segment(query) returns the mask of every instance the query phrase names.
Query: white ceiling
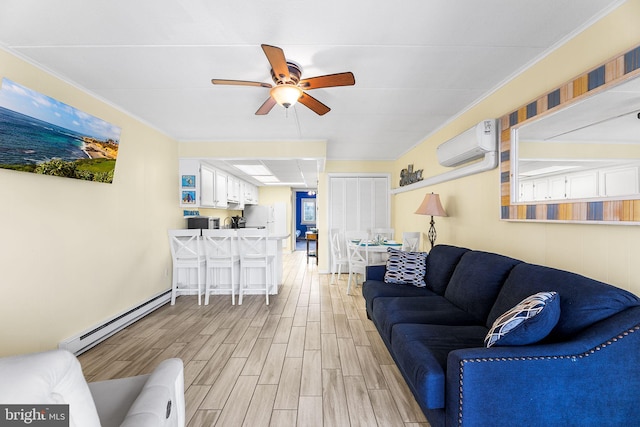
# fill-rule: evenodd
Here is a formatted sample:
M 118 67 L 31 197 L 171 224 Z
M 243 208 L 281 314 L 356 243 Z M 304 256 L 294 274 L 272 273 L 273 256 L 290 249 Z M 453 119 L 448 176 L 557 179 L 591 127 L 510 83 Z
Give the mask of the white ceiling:
M 620 4 L 619 0 L 580 0 L 548 0 L 526 1 L 500 0 L 408 0 L 400 2 L 373 0 L 290 0 L 282 2 L 192 0 L 3 0 L 0 18 L 0 45 L 154 126 L 179 141 L 223 141 L 326 140 L 328 160 L 394 160 L 551 49 Z M 271 82 L 269 64 L 260 47 L 261 42 L 282 47 L 287 58 L 303 66 L 303 78 L 347 71 L 355 73 L 356 86 L 312 90 L 311 94 L 333 110 L 321 117 L 299 104 L 287 113 L 278 105 L 266 117 L 253 114 L 269 95 L 267 88 L 211 85 L 212 78 Z M 21 76 L 5 76 L 19 83 Z

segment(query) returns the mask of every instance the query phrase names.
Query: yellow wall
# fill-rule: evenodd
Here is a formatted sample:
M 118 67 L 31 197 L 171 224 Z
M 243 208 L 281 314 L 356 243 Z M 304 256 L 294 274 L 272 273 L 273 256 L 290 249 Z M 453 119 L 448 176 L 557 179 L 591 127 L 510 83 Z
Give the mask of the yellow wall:
M 436 219 L 438 242 L 497 252 L 531 262 L 564 269 L 605 281 L 640 294 L 640 227 L 620 225 L 589 225 L 505 222 L 500 220 L 500 207 L 499 169 L 397 195 L 395 199 L 395 231 L 427 230 L 429 218 L 413 214 L 425 194 L 432 191 L 438 193 L 449 217 Z M 631 0 L 580 34 L 431 136 L 397 161 L 394 170 L 398 171 L 410 163 L 425 170 L 426 177 L 448 170 L 438 165 L 434 155 L 436 146 L 467 129 L 483 119 L 503 116 L 587 70 L 626 50 L 640 44 L 640 26 L 636 23 L 640 12 L 640 0 Z
M 518 141 L 518 156 L 522 159 L 640 159 L 640 144 L 616 143 L 592 143 L 560 142 L 555 141 L 552 143 L 544 142 Z
M 171 260 L 166 229 L 182 226 L 181 211 L 176 201 L 178 153 L 177 143 L 120 111 L 53 77 L 0 49 L 0 75 L 121 127 L 120 149 L 113 184 L 96 183 L 0 169 L 0 262 L 1 268 L 0 291 L 0 356 L 55 348 L 59 342 L 125 310 L 170 287 Z

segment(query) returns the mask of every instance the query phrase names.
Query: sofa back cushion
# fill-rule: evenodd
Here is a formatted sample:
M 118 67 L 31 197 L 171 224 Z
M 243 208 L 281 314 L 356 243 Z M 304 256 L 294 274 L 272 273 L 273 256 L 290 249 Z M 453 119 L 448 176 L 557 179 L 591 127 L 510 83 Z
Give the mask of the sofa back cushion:
M 456 268 L 446 289 L 444 296 L 450 301 L 476 318 L 480 324 L 485 324 L 488 315 L 503 284 L 514 266 L 522 262 L 518 260 L 501 255 L 479 251 L 469 251 L 462 256 Z M 508 309 L 519 302 L 522 298 L 509 307 Z
M 560 317 L 557 324 L 546 339 L 553 341 L 559 341 L 573 335 L 591 325 L 626 309 L 630 307 L 640 305 L 640 298 L 622 289 L 573 273 L 537 265 L 522 263 L 514 268 L 503 286 L 487 319 L 487 325 L 491 325 L 496 318 L 527 296 L 543 291 L 556 291 L 560 299 Z
M 470 250 L 468 249 L 454 246 L 444 245 L 436 245 L 429 253 L 426 263 L 426 275 L 425 277 L 426 287 L 439 295 L 444 295 L 446 289 L 456 267 L 462 256 Z

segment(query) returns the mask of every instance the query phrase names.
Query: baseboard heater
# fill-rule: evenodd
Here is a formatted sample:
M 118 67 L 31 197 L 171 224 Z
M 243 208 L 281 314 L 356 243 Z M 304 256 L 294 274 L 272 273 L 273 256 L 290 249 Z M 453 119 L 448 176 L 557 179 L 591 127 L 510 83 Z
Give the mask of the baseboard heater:
M 141 318 L 167 303 L 171 301 L 171 290 L 167 290 L 150 298 L 149 300 L 135 307 L 113 317 L 92 328 L 85 331 L 76 336 L 67 339 L 59 343 L 58 348 L 68 350 L 76 355 L 83 353 Z

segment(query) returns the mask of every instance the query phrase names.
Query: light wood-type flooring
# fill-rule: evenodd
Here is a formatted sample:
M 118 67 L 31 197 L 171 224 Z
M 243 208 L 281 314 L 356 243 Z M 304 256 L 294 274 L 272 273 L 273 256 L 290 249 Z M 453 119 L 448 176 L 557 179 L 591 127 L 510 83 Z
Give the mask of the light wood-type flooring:
M 149 373 L 162 359 L 180 357 L 185 363 L 185 390 L 187 426 L 257 427 L 262 426 L 383 426 L 424 427 L 428 424 L 372 323 L 367 319 L 360 285 L 350 295 L 346 295 L 346 273 L 334 284 L 330 284 L 331 275 L 319 274 L 315 262 L 306 263 L 305 251 L 284 255 L 284 282 L 278 295 L 270 297 L 270 305 L 265 305 L 264 295 L 246 295 L 243 305 L 232 306 L 230 296 L 212 296 L 208 306 L 198 306 L 196 296 L 180 296 L 174 306 L 166 305 L 78 357 L 88 380 L 95 381 Z

